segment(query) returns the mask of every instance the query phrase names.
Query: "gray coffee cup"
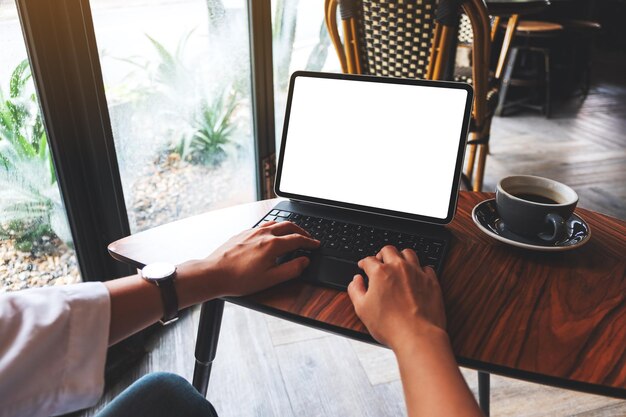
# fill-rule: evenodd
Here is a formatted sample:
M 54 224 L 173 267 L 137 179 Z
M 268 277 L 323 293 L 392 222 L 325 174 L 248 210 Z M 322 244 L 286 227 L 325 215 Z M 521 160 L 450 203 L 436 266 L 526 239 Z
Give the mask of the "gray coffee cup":
M 498 212 L 506 228 L 512 232 L 526 237 L 537 237 L 549 243 L 556 242 L 566 237 L 568 232 L 565 222 L 573 213 L 578 201 L 578 195 L 572 188 L 553 180 L 536 176 L 518 175 L 501 179 L 496 188 L 496 203 Z

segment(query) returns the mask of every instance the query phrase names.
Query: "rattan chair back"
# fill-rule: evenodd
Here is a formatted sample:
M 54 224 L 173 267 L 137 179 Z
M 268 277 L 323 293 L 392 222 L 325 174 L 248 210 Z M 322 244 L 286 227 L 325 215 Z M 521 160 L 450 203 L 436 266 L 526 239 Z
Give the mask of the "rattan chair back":
M 426 78 L 435 26 L 435 13 L 437 4 L 437 0 L 426 0 L 402 2 L 395 1 L 361 0 L 359 10 L 361 23 L 358 27 L 358 37 L 359 52 L 362 73 L 373 75 L 406 78 Z

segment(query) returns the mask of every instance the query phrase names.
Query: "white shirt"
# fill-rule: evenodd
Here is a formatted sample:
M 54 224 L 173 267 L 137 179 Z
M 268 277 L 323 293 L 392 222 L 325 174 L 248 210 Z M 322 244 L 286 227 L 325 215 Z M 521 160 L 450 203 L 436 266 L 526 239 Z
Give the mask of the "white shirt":
M 108 342 L 110 317 L 110 295 L 104 284 L 94 282 L 63 286 L 24 290 L 0 295 L 0 417 L 31 416 L 47 416 L 60 414 L 94 405 L 102 393 L 104 385 L 104 367 Z

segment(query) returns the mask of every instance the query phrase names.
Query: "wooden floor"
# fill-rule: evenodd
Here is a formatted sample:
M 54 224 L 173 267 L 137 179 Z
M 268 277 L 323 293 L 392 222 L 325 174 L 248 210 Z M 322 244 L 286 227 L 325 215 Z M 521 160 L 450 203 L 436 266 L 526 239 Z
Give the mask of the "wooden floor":
M 558 103 L 550 120 L 531 112 L 522 113 L 508 117 L 494 117 L 491 134 L 491 151 L 487 161 L 484 191 L 494 191 L 498 180 L 506 175 L 523 174 L 544 176 L 568 184 L 576 190 L 580 198 L 579 206 L 602 212 L 622 219 L 626 219 L 626 76 L 626 66 L 622 59 L 616 63 L 611 60 L 603 63 L 612 70 L 595 84 L 586 97 L 575 97 L 564 103 Z M 622 67 L 621 79 L 613 75 L 614 64 Z
M 218 352 L 209 388 L 209 397 L 221 416 L 291 417 L 346 416 L 401 416 L 405 414 L 397 367 L 391 352 L 282 321 L 234 306 L 226 305 Z M 585 99 L 575 99 L 557 109 L 551 120 L 530 113 L 494 119 L 491 152 L 488 160 L 485 190 L 493 190 L 498 179 L 506 175 L 523 173 L 546 176 L 570 184 L 580 194 L 580 205 L 624 219 L 626 214 L 626 80 L 601 73 L 603 63 L 595 65 L 601 76 Z M 572 392 L 500 377 L 492 377 L 492 416 L 626 416 L 626 401 Z M 90 416 L 140 375 L 159 370 L 174 372 L 191 379 L 198 312 L 196 308 L 152 341 L 151 352 L 117 384 L 109 388 L 100 404 L 81 415 Z M 463 370 L 470 387 L 476 392 L 476 372 Z M 622 67 L 616 74 L 626 74 L 626 68 Z

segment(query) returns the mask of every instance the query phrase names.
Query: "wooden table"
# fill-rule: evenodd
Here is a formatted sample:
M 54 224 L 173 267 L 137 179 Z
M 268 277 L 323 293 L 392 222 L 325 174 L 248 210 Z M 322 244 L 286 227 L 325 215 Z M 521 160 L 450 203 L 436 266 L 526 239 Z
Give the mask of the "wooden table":
M 471 208 L 493 194 L 461 192 L 456 217 L 449 227 L 453 235 L 450 251 L 440 280 L 445 302 L 450 338 L 459 364 L 482 371 L 554 386 L 626 399 L 626 223 L 589 210 L 577 209 L 577 213 L 587 221 L 593 236 L 587 245 L 573 251 L 557 253 L 538 253 L 515 248 L 499 243 L 481 233 L 471 220 Z M 232 235 L 253 225 L 280 200 L 275 199 L 237 206 L 200 215 L 158 227 L 114 242 L 108 248 L 113 257 L 138 267 L 157 261 L 181 262 L 204 257 Z M 347 293 L 295 281 L 291 281 L 248 297 L 225 299 L 230 302 L 295 322 L 367 342 L 375 343 L 355 314 Z M 205 393 L 211 366 L 215 355 L 224 299 L 203 304 L 197 344 L 194 386 Z

